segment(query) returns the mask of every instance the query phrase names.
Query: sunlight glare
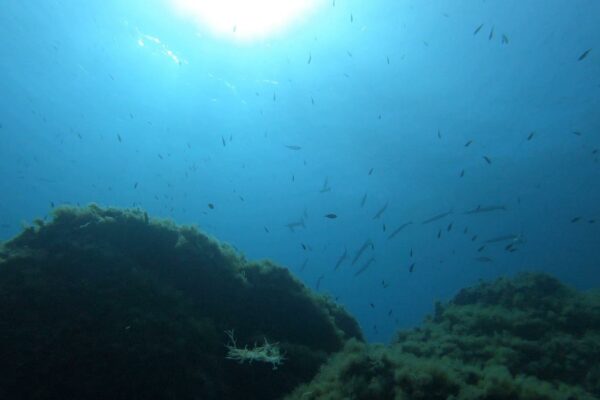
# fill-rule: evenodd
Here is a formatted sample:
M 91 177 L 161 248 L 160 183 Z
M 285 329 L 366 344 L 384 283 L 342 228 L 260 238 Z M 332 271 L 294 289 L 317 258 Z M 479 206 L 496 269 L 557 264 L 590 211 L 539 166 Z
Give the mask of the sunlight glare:
M 281 31 L 296 22 L 310 11 L 314 10 L 322 0 L 171 0 L 176 9 L 185 16 L 193 19 L 203 27 L 207 28 L 214 34 L 234 40 L 247 41 L 262 38 Z

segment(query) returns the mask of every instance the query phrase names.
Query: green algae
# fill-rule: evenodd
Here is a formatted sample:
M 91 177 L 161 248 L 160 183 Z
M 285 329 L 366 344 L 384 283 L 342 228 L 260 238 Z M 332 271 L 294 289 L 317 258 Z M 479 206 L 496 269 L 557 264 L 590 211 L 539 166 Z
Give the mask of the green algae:
M 340 351 L 348 338 L 363 339 L 357 324 L 342 308 L 325 298 L 314 294 L 286 270 L 269 261 L 249 262 L 231 247 L 221 243 L 193 228 L 151 218 L 143 211 L 106 208 L 93 205 L 84 208 L 60 207 L 55 209 L 51 222 L 36 221 L 19 235 L 0 247 L 0 358 L 0 398 L 171 399 L 277 399 L 300 383 L 310 380 L 331 353 Z M 226 359 L 227 330 L 234 329 L 240 346 L 276 341 L 287 361 L 276 370 L 258 363 L 242 364 Z
M 523 274 L 514 279 L 504 278 L 463 290 L 447 305 L 436 304 L 435 311 L 420 327 L 399 333 L 391 346 L 370 345 L 351 340 L 340 353 L 333 356 L 311 383 L 301 385 L 286 399 L 414 399 L 499 400 L 503 399 L 576 400 L 600 398 L 600 296 L 598 292 L 580 293 L 563 285 L 555 279 L 543 274 Z

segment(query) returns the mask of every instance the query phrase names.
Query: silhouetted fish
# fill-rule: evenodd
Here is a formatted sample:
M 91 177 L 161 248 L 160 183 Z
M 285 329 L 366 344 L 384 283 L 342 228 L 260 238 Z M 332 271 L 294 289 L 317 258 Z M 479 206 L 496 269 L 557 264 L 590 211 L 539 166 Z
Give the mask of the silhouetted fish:
M 586 58 L 592 49 L 591 48 L 586 50 L 579 56 L 578 61 L 581 61 Z
M 375 219 L 379 219 L 381 216 L 386 210 L 388 206 L 388 202 L 386 202 L 377 212 L 373 217 L 372 219 L 375 220 Z
M 335 265 L 334 270 L 334 271 L 338 269 L 343 262 L 347 259 L 347 247 L 346 249 L 345 247 L 344 252 L 338 259 Z
M 423 221 L 422 224 L 427 224 L 441 219 L 453 213 L 453 212 L 451 209 L 450 211 L 440 214 L 434 216 Z
M 375 262 L 375 258 L 373 257 L 370 258 L 370 259 L 366 261 L 360 269 L 355 272 L 354 277 L 355 277 L 361 274 L 365 271 L 367 270 L 367 269 L 374 260 Z
M 404 223 L 401 225 L 388 235 L 388 240 L 392 239 L 394 237 L 405 228 L 409 225 L 413 224 L 412 223 L 412 221 L 411 221 Z
M 370 240 L 372 239 L 367 239 L 359 249 L 356 253 L 354 258 L 351 263 L 353 265 L 355 264 L 362 255 L 366 249 L 370 246 L 373 248 L 374 246 L 372 241 Z
M 363 207 L 364 207 L 365 203 L 367 199 L 367 193 L 365 193 L 361 200 L 360 206 Z
M 471 210 L 464 212 L 463 214 L 469 215 L 474 214 L 490 212 L 497 211 L 506 211 L 506 206 L 502 205 L 483 206 L 479 205 L 477 207 Z

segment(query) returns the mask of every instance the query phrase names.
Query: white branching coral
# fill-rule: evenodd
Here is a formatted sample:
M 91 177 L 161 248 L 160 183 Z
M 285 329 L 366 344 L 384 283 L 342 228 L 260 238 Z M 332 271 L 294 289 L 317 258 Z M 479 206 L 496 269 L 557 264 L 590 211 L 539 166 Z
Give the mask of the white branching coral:
M 243 363 L 247 360 L 250 365 L 253 361 L 260 362 L 271 363 L 275 371 L 285 358 L 281 353 L 277 343 L 269 343 L 265 337 L 264 344 L 259 346 L 255 344 L 251 349 L 246 346 L 242 348 L 237 347 L 236 341 L 234 337 L 234 330 L 227 330 L 225 332 L 229 338 L 229 342 L 226 346 L 228 350 L 226 358 L 229 359 L 238 361 L 239 363 Z

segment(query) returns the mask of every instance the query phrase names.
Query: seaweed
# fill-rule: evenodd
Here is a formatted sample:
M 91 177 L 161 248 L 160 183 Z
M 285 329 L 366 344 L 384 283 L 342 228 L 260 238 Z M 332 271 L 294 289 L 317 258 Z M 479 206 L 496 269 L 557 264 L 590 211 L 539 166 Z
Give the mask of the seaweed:
M 232 248 L 189 226 L 178 226 L 171 222 L 152 218 L 141 210 L 125 210 L 91 205 L 87 207 L 57 207 L 50 222 L 39 221 L 0 246 L 0 398 L 39 399 L 47 398 L 124 399 L 237 399 L 276 399 L 312 378 L 329 355 L 341 349 L 348 338 L 363 340 L 358 324 L 343 308 L 309 290 L 287 270 L 267 260 L 250 262 Z M 224 331 L 234 329 L 240 348 L 257 343 L 275 343 L 286 359 L 276 370 L 266 363 L 241 364 L 228 359 L 228 338 Z
M 539 273 L 526 273 L 513 279 L 503 278 L 462 290 L 448 304 L 436 303 L 433 315 L 427 317 L 422 325 L 411 330 L 401 331 L 389 346 L 371 345 L 352 340 L 347 343 L 343 351 L 333 356 L 310 383 L 301 385 L 285 399 L 427 399 L 486 400 L 517 399 L 578 400 L 600 398 L 600 294 L 596 292 L 582 293 L 567 287 L 551 276 Z

